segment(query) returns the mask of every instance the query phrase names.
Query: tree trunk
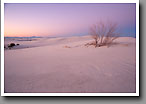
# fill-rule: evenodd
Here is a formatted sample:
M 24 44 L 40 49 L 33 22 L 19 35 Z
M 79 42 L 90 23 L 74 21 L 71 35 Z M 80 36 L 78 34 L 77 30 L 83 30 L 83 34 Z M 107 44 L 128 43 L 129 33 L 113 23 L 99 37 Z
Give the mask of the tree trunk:
M 97 40 L 95 40 L 95 47 L 97 47 Z

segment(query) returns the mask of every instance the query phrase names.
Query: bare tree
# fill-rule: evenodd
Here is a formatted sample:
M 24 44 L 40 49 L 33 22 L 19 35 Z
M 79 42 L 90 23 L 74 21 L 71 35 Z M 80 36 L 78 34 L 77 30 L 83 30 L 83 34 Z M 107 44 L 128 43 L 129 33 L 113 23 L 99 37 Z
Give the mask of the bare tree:
M 106 23 L 105 25 L 105 23 L 101 21 L 99 22 L 98 23 L 93 25 L 92 27 L 91 25 L 90 31 L 89 33 L 94 40 L 94 42 L 93 42 L 89 44 L 89 43 L 85 45 L 94 45 L 95 47 L 106 46 L 110 46 L 113 42 L 114 40 L 118 38 L 120 34 L 116 32 L 117 28 L 117 24 L 116 24 L 112 22 Z

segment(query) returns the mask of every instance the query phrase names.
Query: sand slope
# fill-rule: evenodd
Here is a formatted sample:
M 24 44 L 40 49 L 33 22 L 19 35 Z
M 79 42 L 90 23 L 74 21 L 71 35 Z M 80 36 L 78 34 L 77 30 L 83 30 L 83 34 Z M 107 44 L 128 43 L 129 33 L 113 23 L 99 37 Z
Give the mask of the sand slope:
M 80 93 L 89 92 L 131 92 L 136 92 L 136 55 L 135 38 L 126 37 L 122 37 L 116 40 L 119 44 L 112 46 L 108 48 L 106 47 L 94 48 L 93 46 L 87 47 L 83 45 L 93 40 L 89 36 L 85 36 L 83 37 L 56 38 L 49 39 L 43 38 L 33 41 L 22 41 L 21 44 L 34 47 L 19 49 L 5 50 L 5 92 L 11 92 L 9 93 L 20 92 L 82 92 Z M 13 42 L 21 42 L 15 41 Z

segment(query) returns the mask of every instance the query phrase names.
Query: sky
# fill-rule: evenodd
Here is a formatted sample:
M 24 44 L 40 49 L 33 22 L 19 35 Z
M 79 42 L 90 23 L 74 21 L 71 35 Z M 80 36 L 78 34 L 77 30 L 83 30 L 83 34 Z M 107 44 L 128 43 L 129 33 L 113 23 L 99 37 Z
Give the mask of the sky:
M 4 8 L 4 36 L 7 37 L 28 37 L 35 36 L 50 37 L 65 36 L 88 35 L 89 33 L 89 29 L 91 26 L 99 21 L 110 21 L 118 24 L 118 31 L 124 35 L 122 36 L 130 36 L 135 37 L 136 33 L 136 5 L 135 3 L 131 4 L 127 3 L 118 3 L 120 4 L 114 3 L 116 4 L 110 3 L 107 4 L 103 3 L 86 3 L 80 4 L 76 3 L 66 4 L 61 3 L 56 4 L 46 3 L 5 3 Z

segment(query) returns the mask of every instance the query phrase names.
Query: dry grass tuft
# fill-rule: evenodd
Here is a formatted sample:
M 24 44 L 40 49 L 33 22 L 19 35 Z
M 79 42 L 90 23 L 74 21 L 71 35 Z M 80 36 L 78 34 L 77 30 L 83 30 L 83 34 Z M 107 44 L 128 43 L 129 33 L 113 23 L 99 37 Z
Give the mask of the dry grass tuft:
M 72 48 L 69 46 L 64 46 L 64 48 Z

